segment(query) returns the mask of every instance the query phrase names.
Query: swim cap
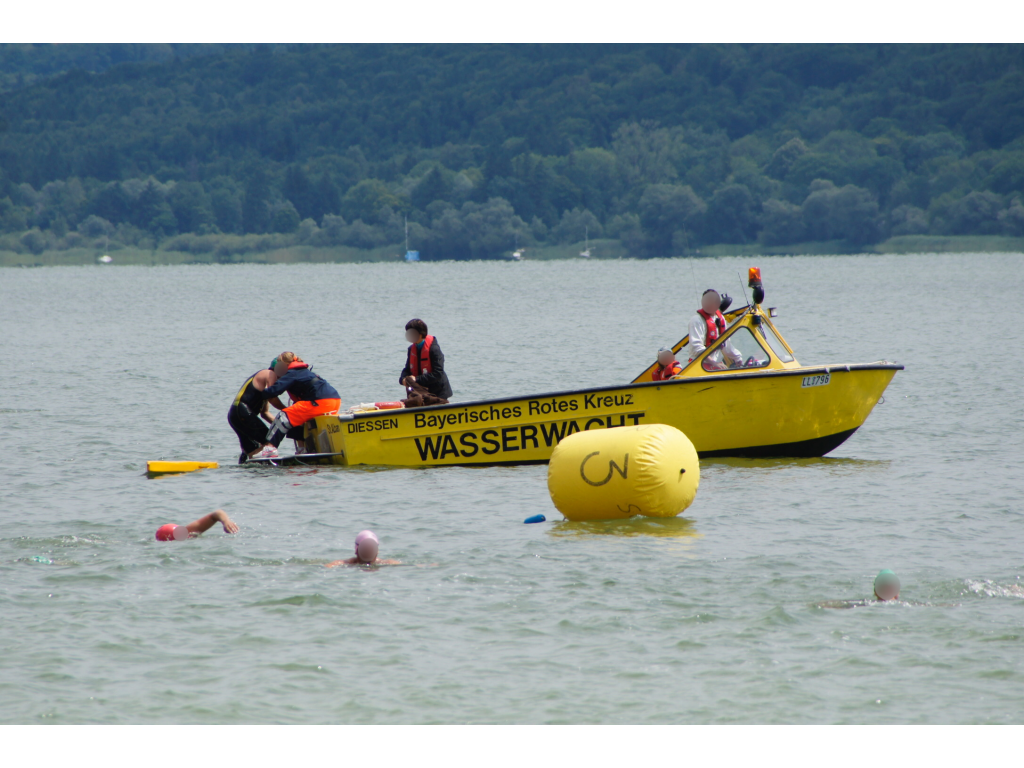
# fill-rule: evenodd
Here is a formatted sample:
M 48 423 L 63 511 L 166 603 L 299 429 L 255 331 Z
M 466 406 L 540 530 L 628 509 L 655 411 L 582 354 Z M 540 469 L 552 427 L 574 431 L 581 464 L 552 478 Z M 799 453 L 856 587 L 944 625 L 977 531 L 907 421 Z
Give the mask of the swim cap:
M 667 347 L 663 347 L 659 348 L 658 352 L 659 356 L 661 352 L 672 352 L 672 349 Z
M 157 541 L 180 541 L 188 538 L 189 534 L 187 527 L 174 524 L 166 524 L 157 529 L 155 537 Z
M 900 588 L 900 582 L 894 571 L 887 569 L 883 569 L 876 577 L 874 581 L 874 593 L 877 598 L 884 601 L 892 600 L 898 597 Z
M 361 563 L 370 564 L 374 562 L 377 558 L 379 547 L 379 541 L 375 533 L 369 530 L 363 530 L 357 536 L 355 542 L 355 553 L 357 558 Z

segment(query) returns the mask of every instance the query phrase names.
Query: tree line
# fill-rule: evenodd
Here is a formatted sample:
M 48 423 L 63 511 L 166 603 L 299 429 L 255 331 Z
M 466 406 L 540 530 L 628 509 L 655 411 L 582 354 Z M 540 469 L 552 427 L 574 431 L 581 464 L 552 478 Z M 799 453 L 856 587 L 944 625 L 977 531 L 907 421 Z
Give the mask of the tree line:
M 903 234 L 1024 234 L 1024 50 L 1021 46 L 595 45 L 533 46 L 338 46 L 228 48 L 167 58 L 166 52 L 104 50 L 102 72 L 85 71 L 98 53 L 82 45 L 83 68 L 70 66 L 0 94 L 0 249 L 37 251 L 112 244 L 209 251 L 223 235 L 270 235 L 312 245 L 369 248 L 402 243 L 408 221 L 410 244 L 426 258 L 492 258 L 519 247 L 616 237 L 632 256 L 677 256 L 711 243 L 760 243 L 771 246 L 826 240 L 860 246 Z M 0 69 L 14 59 L 23 70 L 32 51 L 0 48 Z

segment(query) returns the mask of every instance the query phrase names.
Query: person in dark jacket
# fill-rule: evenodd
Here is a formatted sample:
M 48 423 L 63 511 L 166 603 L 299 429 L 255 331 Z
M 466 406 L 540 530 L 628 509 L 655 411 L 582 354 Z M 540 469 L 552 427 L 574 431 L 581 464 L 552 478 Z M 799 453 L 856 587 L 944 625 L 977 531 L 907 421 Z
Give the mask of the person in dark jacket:
M 407 393 L 414 395 L 421 389 L 433 396 L 447 401 L 453 394 L 449 381 L 444 369 L 444 356 L 435 337 L 428 334 L 428 328 L 424 321 L 417 318 L 409 321 L 406 325 L 406 339 L 411 342 L 408 352 L 405 366 L 400 376 L 400 384 L 406 387 Z
M 284 352 L 276 358 L 274 369 L 278 381 L 264 389 L 265 396 L 274 398 L 286 391 L 293 403 L 278 413 L 267 436 L 268 446 L 259 454 L 260 458 L 277 456 L 277 448 L 286 436 L 300 442 L 303 438 L 302 424 L 316 416 L 337 412 L 341 404 L 340 395 L 329 383 L 313 372 L 308 365 L 292 352 Z

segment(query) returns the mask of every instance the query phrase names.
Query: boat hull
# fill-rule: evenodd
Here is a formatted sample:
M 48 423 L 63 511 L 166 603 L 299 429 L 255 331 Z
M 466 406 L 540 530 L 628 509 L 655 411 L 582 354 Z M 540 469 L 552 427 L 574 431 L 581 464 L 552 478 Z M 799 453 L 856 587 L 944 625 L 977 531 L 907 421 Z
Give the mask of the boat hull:
M 661 422 L 678 428 L 690 438 L 701 457 L 820 457 L 838 446 L 863 424 L 901 364 L 875 363 L 736 373 L 554 393 L 534 396 L 337 416 L 321 416 L 307 423 L 307 437 L 319 452 L 339 454 L 332 461 L 347 465 L 425 466 L 547 463 L 558 441 L 573 432 Z

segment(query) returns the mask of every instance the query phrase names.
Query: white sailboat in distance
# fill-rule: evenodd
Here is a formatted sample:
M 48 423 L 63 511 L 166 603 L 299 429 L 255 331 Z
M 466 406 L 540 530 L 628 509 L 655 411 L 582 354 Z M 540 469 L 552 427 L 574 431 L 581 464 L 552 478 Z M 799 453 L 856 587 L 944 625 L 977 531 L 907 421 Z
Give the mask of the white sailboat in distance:
M 515 238 L 514 243 L 514 250 L 511 254 L 511 259 L 517 261 L 522 260 L 523 256 L 523 251 L 518 246 L 518 234 L 517 232 L 513 234 Z
M 588 226 L 585 226 L 585 249 L 579 253 L 579 256 L 583 258 L 591 258 L 591 252 L 589 246 L 589 230 Z

